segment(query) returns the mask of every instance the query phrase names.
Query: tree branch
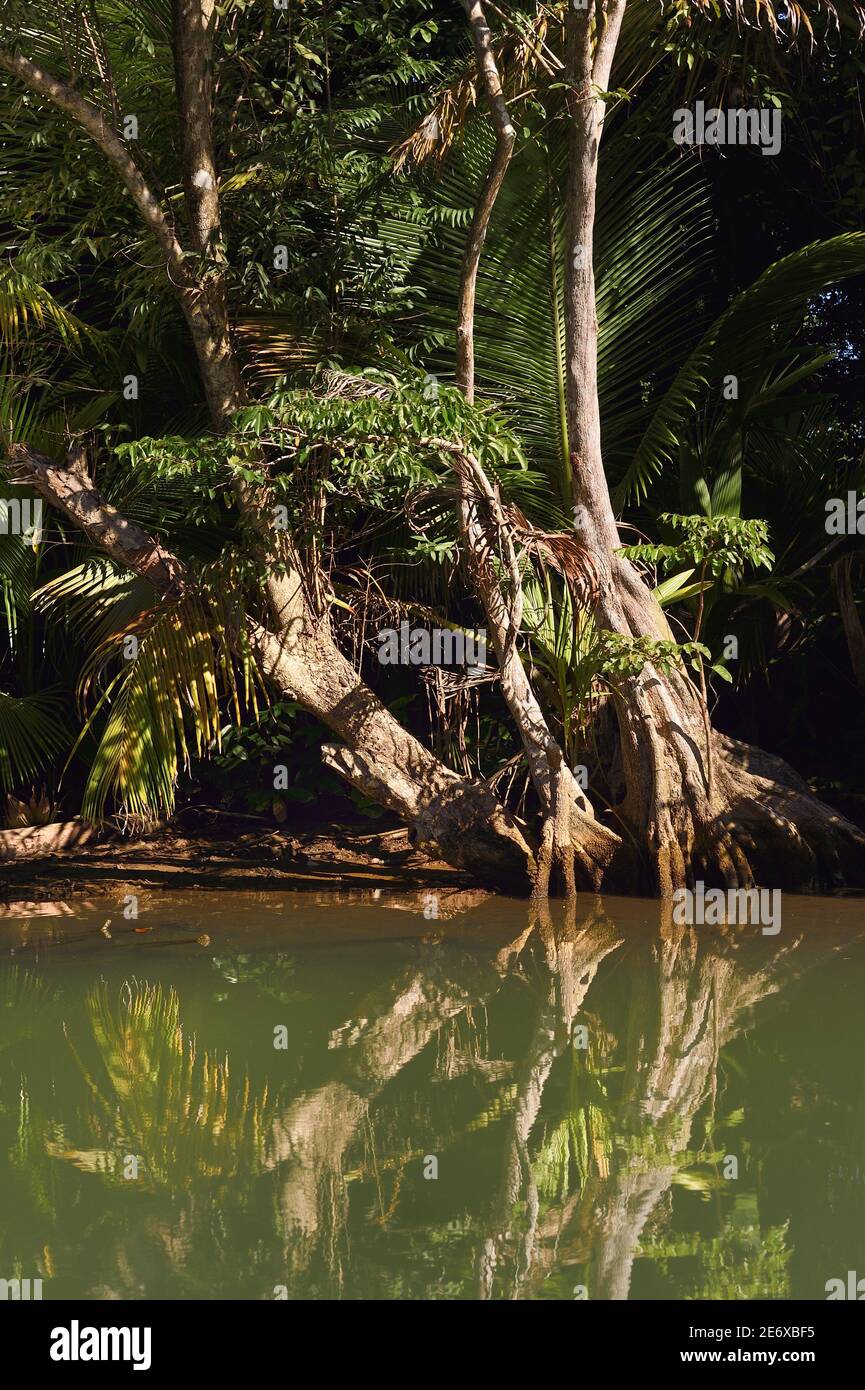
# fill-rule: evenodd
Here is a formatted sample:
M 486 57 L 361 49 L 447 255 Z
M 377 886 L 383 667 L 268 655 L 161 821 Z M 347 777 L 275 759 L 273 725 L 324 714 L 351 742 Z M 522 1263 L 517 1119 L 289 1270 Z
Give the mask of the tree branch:
M 220 229 L 220 205 L 213 139 L 212 31 L 215 0 L 174 0 L 174 43 L 176 82 L 187 211 L 194 247 L 202 255 L 217 255 Z
M 523 591 L 513 543 L 496 495 L 477 458 L 444 440 L 432 440 L 431 444 L 452 456 L 458 481 L 460 526 L 476 584 L 491 630 L 499 661 L 503 693 L 520 732 L 527 755 L 531 776 L 545 813 L 550 814 L 554 800 L 555 770 L 563 763 L 562 754 L 548 728 L 516 647 L 522 617 Z M 476 288 L 480 260 L 494 206 L 512 156 L 515 134 L 503 93 L 482 0 L 462 0 L 473 34 L 478 68 L 484 82 L 496 130 L 496 149 L 477 203 L 464 256 L 458 305 L 456 381 L 470 403 L 474 400 L 474 323 Z M 491 562 L 489 542 L 478 514 L 479 501 L 488 507 L 503 544 L 504 556 L 513 590 L 510 604 L 506 603 Z
M 184 261 L 184 252 L 172 226 L 121 138 L 109 124 L 105 113 L 88 101 L 64 82 L 50 74 L 21 54 L 0 49 L 0 67 L 19 80 L 31 91 L 45 98 L 80 126 L 96 143 L 117 173 L 139 212 L 140 216 L 160 247 L 175 283 L 188 289 L 188 277 Z
M 442 439 L 430 442 L 453 456 L 458 483 L 460 526 L 476 585 L 489 623 L 498 657 L 503 694 L 520 731 L 534 784 L 545 813 L 550 815 L 555 802 L 558 770 L 563 764 L 563 756 L 547 725 L 516 647 L 522 618 L 523 590 L 514 546 L 496 494 L 477 458 Z M 470 403 L 474 400 L 474 321 L 477 279 L 480 260 L 494 206 L 511 160 L 515 136 L 503 92 L 482 0 L 462 0 L 473 33 L 478 69 L 483 79 L 496 131 L 496 148 L 475 209 L 463 263 L 458 304 L 456 381 Z M 477 512 L 480 500 L 488 508 L 501 538 L 513 592 L 510 603 L 506 603 L 491 562 L 488 538 Z M 574 801 L 580 800 L 588 813 L 591 808 L 579 792 L 569 770 L 562 772 Z
M 424 442 L 452 457 L 459 482 L 460 500 L 460 525 L 475 583 L 484 609 L 499 662 L 501 690 L 522 739 L 532 780 L 546 816 L 554 813 L 557 785 L 564 791 L 568 807 L 577 806 L 584 817 L 593 818 L 593 810 L 566 764 L 561 749 L 551 733 L 516 646 L 523 611 L 523 592 L 519 566 L 509 528 L 497 495 L 476 456 L 449 440 L 435 438 Z M 479 512 L 479 504 L 486 507 L 502 543 L 504 560 L 513 591 L 510 605 L 505 599 L 491 560 L 490 540 Z
M 622 26 L 627 0 L 606 0 L 602 12 L 602 21 L 596 39 L 594 60 L 592 70 L 592 78 L 595 86 L 602 91 L 608 91 L 614 58 Z
M 470 403 L 474 401 L 474 324 L 476 288 L 480 259 L 495 203 L 509 165 L 515 140 L 515 131 L 510 119 L 492 47 L 491 36 L 481 0 L 462 0 L 472 29 L 479 72 L 483 78 L 496 131 L 496 149 L 476 205 L 463 262 L 458 301 L 456 380 Z
M 53 506 L 61 511 L 102 551 L 151 585 L 161 595 L 168 597 L 180 594 L 187 585 L 188 577 L 181 562 L 133 522 L 129 521 L 102 496 L 81 466 L 63 468 L 25 443 L 12 443 L 8 450 L 10 479 L 15 482 L 26 482 Z
M 165 257 L 170 280 L 175 288 L 192 337 L 207 401 L 215 428 L 222 431 L 243 400 L 242 383 L 230 336 L 224 274 L 205 274 L 192 268 L 169 221 L 128 150 L 103 113 L 64 82 L 47 73 L 24 56 L 0 49 L 0 67 L 21 80 L 28 89 L 50 101 L 80 126 L 102 150 L 129 193 L 146 227 L 154 236 Z M 209 35 L 205 20 L 212 11 L 212 0 L 177 0 L 182 35 L 180 67 L 183 71 L 183 89 L 177 93 L 182 112 L 187 109 L 183 138 L 193 232 L 198 252 L 210 251 L 219 229 L 219 205 L 211 143 L 210 122 Z
M 375 787 L 375 796 L 407 820 L 414 820 L 445 797 L 468 786 L 401 726 L 367 687 L 323 627 L 313 634 L 285 628 L 279 637 L 247 614 L 244 632 L 261 673 L 283 694 L 299 702 L 345 741 L 349 748 L 341 750 L 329 745 L 322 751 L 328 765 L 361 789 Z M 128 520 L 103 497 L 81 463 L 65 469 L 24 443 L 9 446 L 9 475 L 17 484 L 27 484 L 63 513 L 101 550 L 147 583 L 163 598 L 177 599 L 195 580 L 181 561 L 135 523 Z M 479 793 L 485 815 L 502 814 L 492 797 Z M 512 842 L 528 855 L 528 846 L 515 827 Z

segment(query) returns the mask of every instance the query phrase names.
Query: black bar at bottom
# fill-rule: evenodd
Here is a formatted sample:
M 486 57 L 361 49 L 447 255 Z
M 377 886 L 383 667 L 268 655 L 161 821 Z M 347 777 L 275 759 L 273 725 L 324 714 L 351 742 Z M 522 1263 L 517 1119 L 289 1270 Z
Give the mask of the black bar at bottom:
M 0 1323 L 7 1352 L 14 1348 L 17 1368 L 47 1374 L 51 1382 L 99 1377 L 101 1373 L 161 1376 L 187 1373 L 257 1377 L 275 1366 L 299 1374 L 298 1353 L 332 1376 L 335 1363 L 357 1372 L 365 1362 L 369 1374 L 377 1364 L 391 1378 L 390 1357 L 402 1360 L 401 1346 L 407 1323 L 415 1336 L 420 1365 L 403 1362 L 399 1377 L 421 1376 L 428 1384 L 439 1357 L 443 1375 L 475 1364 L 489 1373 L 499 1355 L 518 1355 L 520 1330 L 530 1333 L 540 1370 L 547 1345 L 536 1337 L 551 1331 L 573 1340 L 548 1345 L 547 1351 L 573 1356 L 576 1370 L 584 1353 L 618 1374 L 630 1370 L 665 1372 L 675 1366 L 698 1378 L 705 1369 L 751 1367 L 775 1370 L 793 1366 L 817 1371 L 823 1380 L 851 1363 L 861 1345 L 862 1314 L 846 1300 L 821 1302 L 572 1303 L 535 1314 L 524 1308 L 525 1324 L 513 1323 L 513 1303 L 505 1336 L 499 1337 L 495 1307 L 458 1313 L 459 1352 L 447 1336 L 447 1314 L 441 1305 L 350 1302 L 296 1305 L 289 1302 L 5 1302 L 0 1305 Z

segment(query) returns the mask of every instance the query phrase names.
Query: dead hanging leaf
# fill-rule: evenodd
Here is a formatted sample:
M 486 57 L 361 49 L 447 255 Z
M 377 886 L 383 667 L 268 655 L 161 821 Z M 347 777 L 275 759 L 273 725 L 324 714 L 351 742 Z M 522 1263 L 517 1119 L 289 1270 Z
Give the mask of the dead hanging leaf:
M 438 666 L 421 667 L 421 678 L 432 691 L 439 694 L 445 699 L 449 699 L 463 692 L 479 685 L 498 681 L 500 673 L 497 669 L 488 666 L 467 668 L 461 671 L 454 671 Z
M 479 81 L 475 59 L 473 55 L 448 87 L 440 92 L 433 108 L 427 112 L 405 140 L 392 146 L 390 152 L 397 173 L 419 167 L 433 160 L 440 163 L 451 148 L 459 141 L 484 89 L 483 83 Z M 501 81 L 510 98 L 523 94 L 540 72 L 555 79 L 563 68 L 562 57 L 546 42 L 552 28 L 556 31 L 555 46 L 559 48 L 562 17 L 543 7 L 535 17 L 520 22 L 519 26 L 502 32 L 494 38 L 492 46 Z
M 571 533 L 548 533 L 533 525 L 516 505 L 510 504 L 502 509 L 513 530 L 513 538 L 540 567 L 550 566 L 562 577 L 568 586 L 575 610 L 592 608 L 600 596 L 601 579 L 597 565 L 589 550 Z

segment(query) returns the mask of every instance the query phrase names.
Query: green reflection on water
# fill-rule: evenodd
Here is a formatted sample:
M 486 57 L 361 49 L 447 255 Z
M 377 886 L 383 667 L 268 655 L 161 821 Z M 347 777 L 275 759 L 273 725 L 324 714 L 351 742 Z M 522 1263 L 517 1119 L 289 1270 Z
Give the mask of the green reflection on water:
M 865 1270 L 865 1089 L 862 1072 L 865 923 L 859 902 L 785 900 L 782 934 L 672 928 L 651 903 L 582 899 L 576 911 L 450 893 L 436 922 L 424 918 L 425 896 L 227 894 L 155 895 L 143 904 L 140 933 L 115 910 L 104 932 L 105 911 L 0 920 L 0 1278 L 43 1278 L 45 1298 L 373 1298 L 719 1298 L 825 1298 L 826 1280 Z

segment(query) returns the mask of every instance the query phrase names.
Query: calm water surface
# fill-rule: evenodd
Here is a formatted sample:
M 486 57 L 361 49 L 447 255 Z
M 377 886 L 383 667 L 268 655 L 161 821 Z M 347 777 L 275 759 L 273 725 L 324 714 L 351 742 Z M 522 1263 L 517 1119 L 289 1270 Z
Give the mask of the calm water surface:
M 42 1278 L 44 1298 L 381 1299 L 824 1299 L 827 1280 L 865 1271 L 865 903 L 785 898 L 781 933 L 672 928 L 661 923 L 657 904 L 585 898 L 570 912 L 466 894 L 440 895 L 438 910 L 420 893 L 142 893 L 138 921 L 124 919 L 122 895 L 96 903 L 0 906 L 0 1278 Z

